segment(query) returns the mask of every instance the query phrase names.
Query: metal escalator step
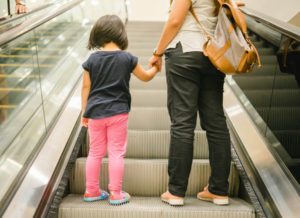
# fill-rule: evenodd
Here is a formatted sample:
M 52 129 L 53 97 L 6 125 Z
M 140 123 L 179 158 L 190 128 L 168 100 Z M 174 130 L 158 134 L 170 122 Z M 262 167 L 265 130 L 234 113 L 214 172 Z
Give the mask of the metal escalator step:
M 151 90 L 149 89 L 158 90 L 165 90 L 167 89 L 166 78 L 162 76 L 158 76 L 154 77 L 151 81 L 147 82 L 143 82 L 139 80 L 139 79 L 134 76 L 133 75 L 130 81 L 130 85 L 131 89 L 141 89 L 146 90 L 144 89 Z M 159 74 L 161 74 L 160 72 Z
M 257 49 L 260 56 L 267 55 L 274 55 L 275 53 L 274 49 L 272 48 L 268 48 L 262 47 L 258 49 Z
M 273 132 L 277 138 L 281 143 L 292 158 L 300 158 L 300 129 L 295 129 L 297 130 L 277 130 L 273 131 Z
M 166 90 L 147 90 L 143 89 L 139 90 L 138 89 L 134 89 L 131 91 L 132 101 L 132 106 L 135 107 L 143 106 L 144 107 L 166 107 L 167 105 L 167 94 Z
M 128 142 L 126 156 L 128 158 L 142 158 L 149 159 L 154 158 L 158 159 L 163 158 L 168 158 L 169 153 L 170 135 L 170 131 L 168 130 L 152 131 L 128 130 Z M 205 131 L 195 131 L 194 144 L 194 158 L 201 159 L 208 159 L 208 147 L 206 135 Z M 86 157 L 88 153 L 89 147 L 89 137 L 87 134 L 87 139 L 85 144 L 82 148 L 82 156 Z
M 280 89 L 298 89 L 298 86 L 296 81 L 293 75 L 290 75 L 276 76 L 274 80 L 274 76 L 261 76 L 255 77 L 257 76 L 249 74 L 246 76 L 240 77 L 238 76 L 234 77 L 235 80 L 242 90 L 248 90 L 273 89 L 271 88 Z
M 300 107 L 271 107 L 273 108 L 265 107 L 260 107 L 256 108 L 257 111 L 266 122 L 268 126 L 269 126 L 271 130 L 281 130 L 296 129 L 300 129 Z
M 261 55 L 261 56 L 260 58 L 263 65 L 270 64 L 274 65 L 278 63 L 277 60 L 276 56 L 274 55 Z
M 111 206 L 107 201 L 87 202 L 83 202 L 82 195 L 71 194 L 66 197 L 60 205 L 58 217 L 61 218 L 96 218 L 94 217 L 103 218 L 218 218 L 255 218 L 255 212 L 252 206 L 248 203 L 240 199 L 234 198 L 230 198 L 230 205 L 226 206 L 216 206 L 209 202 L 201 201 L 195 198 L 189 197 L 185 198 L 185 207 L 172 207 L 166 204 L 162 203 L 158 197 L 137 197 L 133 196 L 130 203 L 120 206 Z
M 124 174 L 122 186 L 122 189 L 134 196 L 158 196 L 167 190 L 168 178 L 168 159 L 124 159 Z M 193 162 L 186 194 L 188 196 L 194 196 L 207 185 L 210 174 L 210 168 L 209 161 L 205 159 L 195 159 Z M 83 194 L 85 190 L 85 182 L 86 158 L 78 158 L 72 171 L 70 178 L 70 191 L 74 194 Z M 235 168 L 233 162 L 231 165 L 231 172 L 229 178 L 229 192 L 230 196 L 237 196 L 239 185 L 239 176 Z M 108 158 L 103 158 L 100 171 L 99 180 L 99 186 L 105 190 L 107 190 L 109 177 L 108 172 Z
M 133 107 L 129 115 L 129 129 L 138 130 L 169 130 L 170 128 L 170 120 L 168 112 L 166 107 Z M 196 129 L 201 129 L 199 124 L 199 120 L 197 117 L 197 122 Z
M 295 89 L 276 89 L 274 90 L 245 90 L 244 93 L 250 101 L 255 107 L 262 107 L 267 106 L 278 107 L 282 106 L 283 107 L 288 107 L 299 106 L 300 108 L 300 91 Z

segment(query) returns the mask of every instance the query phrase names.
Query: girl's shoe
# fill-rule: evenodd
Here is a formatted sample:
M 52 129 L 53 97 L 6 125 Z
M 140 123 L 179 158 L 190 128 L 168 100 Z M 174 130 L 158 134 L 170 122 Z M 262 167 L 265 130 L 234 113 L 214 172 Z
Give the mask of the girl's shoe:
M 208 201 L 212 202 L 217 205 L 227 205 L 229 204 L 229 200 L 228 196 L 223 196 L 215 195 L 210 192 L 209 192 L 208 188 L 208 184 L 201 193 L 200 191 L 197 195 L 197 198 L 201 200 Z
M 99 193 L 97 195 L 93 195 L 87 192 L 85 192 L 83 199 L 85 201 L 90 202 L 94 201 L 107 199 L 109 198 L 109 194 L 106 191 L 99 189 Z
M 127 203 L 130 201 L 131 197 L 129 194 L 123 191 L 122 191 L 118 193 L 114 192 L 111 192 L 109 200 L 109 203 L 113 205 L 119 205 Z
M 173 195 L 168 191 L 167 191 L 161 195 L 161 200 L 166 203 L 167 203 L 172 206 L 183 206 L 184 204 L 184 198 L 182 197 L 178 197 Z

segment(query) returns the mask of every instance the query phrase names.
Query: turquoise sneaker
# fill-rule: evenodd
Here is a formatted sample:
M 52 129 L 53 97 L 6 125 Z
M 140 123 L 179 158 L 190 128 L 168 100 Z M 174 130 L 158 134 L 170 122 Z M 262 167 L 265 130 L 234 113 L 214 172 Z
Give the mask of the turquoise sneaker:
M 98 195 L 94 196 L 96 195 L 92 195 L 87 192 L 85 192 L 83 199 L 85 201 L 90 202 L 94 201 L 107 199 L 109 198 L 109 194 L 106 191 L 99 189 L 99 191 Z
M 109 203 L 112 205 L 119 205 L 127 203 L 130 201 L 131 197 L 129 194 L 123 191 L 122 191 L 119 193 L 111 192 L 109 199 Z

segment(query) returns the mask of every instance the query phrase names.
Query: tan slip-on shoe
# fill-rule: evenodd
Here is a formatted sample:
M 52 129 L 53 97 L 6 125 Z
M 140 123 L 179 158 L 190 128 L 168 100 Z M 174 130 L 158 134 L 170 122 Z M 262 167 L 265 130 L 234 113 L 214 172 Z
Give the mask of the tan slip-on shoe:
M 172 206 L 183 206 L 184 204 L 184 198 L 175 196 L 173 195 L 168 191 L 167 191 L 161 195 L 161 200 L 166 203 L 167 203 Z
M 227 205 L 229 204 L 229 200 L 228 196 L 223 196 L 215 195 L 209 192 L 208 188 L 208 184 L 201 193 L 200 191 L 197 195 L 197 198 L 201 200 L 208 201 L 212 202 L 217 205 Z

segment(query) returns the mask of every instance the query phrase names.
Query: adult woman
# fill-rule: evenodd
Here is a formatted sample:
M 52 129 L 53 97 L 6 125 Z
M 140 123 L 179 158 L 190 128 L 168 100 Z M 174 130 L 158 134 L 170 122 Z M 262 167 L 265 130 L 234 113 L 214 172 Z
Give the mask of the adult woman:
M 216 69 L 204 55 L 202 48 L 206 39 L 201 29 L 190 12 L 190 8 L 192 7 L 201 23 L 209 34 L 213 35 L 216 26 L 218 10 L 220 6 L 218 0 L 175 0 L 172 4 L 171 0 L 171 11 L 170 16 L 165 26 L 158 45 L 150 61 L 151 66 L 155 63 L 161 66 L 162 60 L 161 56 L 165 53 L 167 83 L 168 89 L 168 109 L 171 120 L 171 138 L 168 168 L 169 180 L 168 190 L 161 197 L 162 200 L 172 205 L 183 205 L 193 158 L 193 150 L 194 130 L 196 125 L 197 111 L 199 112 L 202 129 L 206 130 L 209 147 L 209 157 L 211 169 L 211 174 L 208 183 L 204 190 L 197 195 L 198 199 L 212 201 L 216 204 L 228 204 L 228 178 L 230 171 L 230 163 L 231 159 L 230 150 L 230 138 L 222 106 L 223 98 L 223 93 L 224 75 Z

